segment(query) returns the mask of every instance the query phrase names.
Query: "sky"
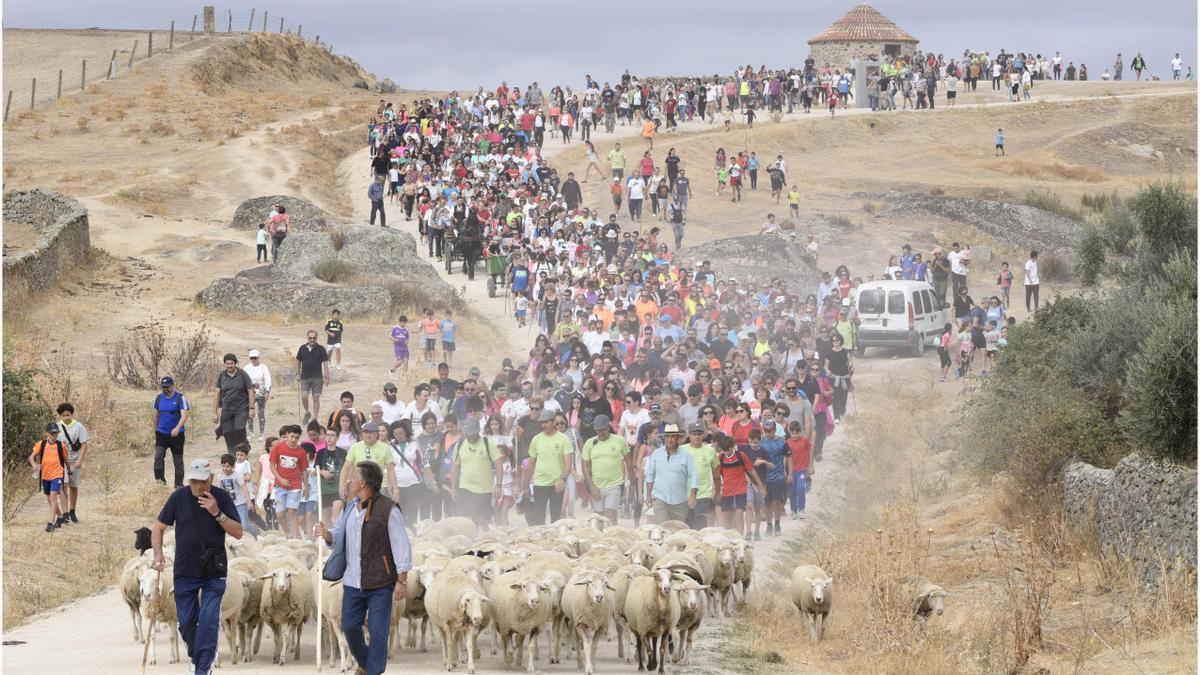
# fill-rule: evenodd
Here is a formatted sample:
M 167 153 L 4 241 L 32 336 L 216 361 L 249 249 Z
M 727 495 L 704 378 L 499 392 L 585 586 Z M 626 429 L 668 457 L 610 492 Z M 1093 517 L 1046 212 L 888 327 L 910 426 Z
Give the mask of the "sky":
M 304 25 L 304 35 L 318 35 L 370 71 L 410 89 L 472 89 L 480 84 L 492 89 L 498 82 L 583 85 L 585 73 L 602 82 L 617 80 L 625 68 L 635 75 L 726 74 L 740 63 L 781 67 L 801 64 L 808 52 L 807 40 L 847 12 L 855 3 L 805 3 L 777 0 L 744 6 L 727 0 L 688 0 L 666 3 L 637 0 L 603 0 L 588 3 L 536 0 L 460 0 L 439 16 L 434 5 L 354 0 L 290 0 L 266 9 L 276 30 L 282 13 L 290 26 Z M 1112 65 L 1116 52 L 1123 52 L 1127 69 L 1134 53 L 1142 51 L 1150 72 L 1169 79 L 1169 60 L 1178 51 L 1186 64 L 1195 67 L 1197 55 L 1197 2 L 1193 0 L 1010 0 L 1004 3 L 966 3 L 956 0 L 877 0 L 873 6 L 920 40 L 921 50 L 958 55 L 964 50 L 1061 52 L 1065 60 L 1087 64 L 1093 80 Z M 149 26 L 186 25 L 202 5 L 171 0 L 56 0 L 52 2 L 23 0 L 3 2 L 3 26 L 39 28 L 144 28 Z M 260 18 L 263 7 L 250 4 L 216 5 L 219 18 L 232 11 L 237 25 L 244 26 L 253 7 Z

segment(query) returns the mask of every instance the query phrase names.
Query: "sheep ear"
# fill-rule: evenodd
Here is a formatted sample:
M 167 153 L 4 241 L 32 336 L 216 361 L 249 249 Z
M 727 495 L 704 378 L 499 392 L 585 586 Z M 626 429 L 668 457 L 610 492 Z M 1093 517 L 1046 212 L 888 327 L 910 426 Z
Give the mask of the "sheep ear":
M 706 590 L 710 587 L 707 585 L 700 585 L 699 588 L 699 590 Z
M 264 580 L 274 577 L 272 573 L 267 573 L 260 576 L 259 579 Z
M 523 586 L 519 583 L 514 583 L 510 585 L 510 589 L 515 590 L 519 590 Z
M 617 588 L 616 590 L 612 585 L 608 584 L 605 585 L 606 589 L 616 592 Z
M 589 581 L 578 581 L 573 584 L 573 585 L 578 586 L 584 586 L 588 585 Z
M 549 591 L 550 590 L 550 586 L 546 583 L 539 583 L 538 586 L 539 590 L 545 591 Z

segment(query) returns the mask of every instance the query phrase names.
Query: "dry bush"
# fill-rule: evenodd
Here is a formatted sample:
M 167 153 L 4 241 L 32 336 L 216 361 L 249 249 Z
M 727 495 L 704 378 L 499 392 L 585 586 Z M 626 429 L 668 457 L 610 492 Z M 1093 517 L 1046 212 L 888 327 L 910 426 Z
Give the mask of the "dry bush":
M 106 200 L 118 204 L 142 209 L 150 213 L 162 215 L 166 213 L 170 204 L 190 194 L 191 188 L 184 184 L 173 181 L 159 181 L 122 186 L 114 190 Z M 147 143 L 147 139 L 143 136 L 140 142 Z
M 865 202 L 862 206 L 863 211 L 868 214 L 876 214 L 877 208 L 875 204 L 871 202 Z
M 1048 281 L 1064 281 L 1070 278 L 1070 269 L 1069 264 L 1066 259 L 1053 254 L 1041 254 L 1038 259 L 1038 271 L 1040 279 L 1044 279 Z
M 355 276 L 353 268 L 348 264 L 338 259 L 329 259 L 319 262 L 314 266 L 313 273 L 317 278 L 329 283 L 344 283 L 350 280 Z
M 1084 165 L 1070 165 L 1059 162 L 1044 162 L 1032 160 L 1015 159 L 996 166 L 999 170 L 1017 177 L 1059 181 L 1066 180 L 1085 182 L 1101 182 L 1109 178 L 1103 172 L 1093 167 Z
M 76 126 L 79 132 L 85 133 L 89 131 L 89 119 L 85 116 L 80 115 L 76 120 Z
M 151 133 L 158 136 L 167 136 L 175 134 L 176 132 L 175 128 L 168 123 L 160 120 L 156 120 L 151 123 L 147 129 Z
M 346 234 L 344 230 L 340 228 L 329 231 L 330 242 L 332 247 L 335 252 L 339 252 L 343 250 L 346 239 Z
M 933 196 L 941 196 L 945 194 L 945 190 L 940 186 L 936 186 L 930 189 L 929 194 Z
M 837 215 L 826 215 L 825 220 L 831 225 L 845 229 L 849 229 L 853 227 L 853 224 L 847 216 L 839 214 Z
M 175 337 L 156 325 L 134 329 L 130 335 L 117 341 L 105 344 L 105 354 L 108 377 L 112 382 L 140 389 L 157 389 L 161 376 L 170 374 L 180 387 L 202 382 L 207 368 L 216 361 L 215 343 L 206 325 L 202 323 Z
M 1082 219 L 1082 214 L 1076 209 L 1065 204 L 1058 194 L 1047 191 L 1028 191 L 1019 203 L 1060 215 L 1066 218 L 1077 221 Z

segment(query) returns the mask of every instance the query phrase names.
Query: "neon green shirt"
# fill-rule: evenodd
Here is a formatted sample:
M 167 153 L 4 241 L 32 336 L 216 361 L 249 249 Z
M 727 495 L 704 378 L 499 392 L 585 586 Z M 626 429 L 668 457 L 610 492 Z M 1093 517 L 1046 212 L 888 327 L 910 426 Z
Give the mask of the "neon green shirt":
M 567 457 L 573 453 L 571 444 L 566 435 L 556 431 L 553 435 L 547 435 L 543 432 L 539 433 L 531 440 L 528 453 L 530 457 L 537 460 L 536 469 L 533 481 L 534 487 L 543 487 L 552 486 L 558 481 L 562 479 L 565 472 Z
M 719 460 L 715 451 L 710 445 L 705 444 L 697 448 L 690 443 L 680 446 L 691 455 L 695 466 L 697 477 L 697 499 L 712 498 L 714 493 L 714 485 L 712 473 L 713 469 L 719 465 Z
M 590 463 L 592 484 L 599 488 L 606 488 L 620 486 L 623 482 L 622 465 L 630 450 L 626 440 L 617 434 L 610 434 L 608 438 L 602 441 L 595 437 L 588 440 L 584 445 L 581 451 L 581 459 Z
M 493 486 L 494 470 L 494 462 L 501 457 L 497 447 L 487 442 L 485 438 L 481 436 L 473 444 L 465 437 L 456 447 L 452 457 L 452 462 L 459 467 L 459 488 L 463 489 L 476 494 L 487 494 L 491 492 Z

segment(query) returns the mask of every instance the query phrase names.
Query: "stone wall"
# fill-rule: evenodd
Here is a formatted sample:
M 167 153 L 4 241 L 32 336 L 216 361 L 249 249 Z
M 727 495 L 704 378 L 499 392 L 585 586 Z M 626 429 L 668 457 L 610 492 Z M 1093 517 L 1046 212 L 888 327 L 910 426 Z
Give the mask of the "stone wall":
M 27 224 L 40 234 L 38 240 L 32 248 L 3 252 L 3 275 L 6 297 L 12 297 L 16 294 L 41 290 L 52 286 L 62 274 L 87 262 L 91 251 L 87 210 L 75 200 L 58 193 L 41 189 L 5 193 L 3 200 L 3 217 L 6 222 L 17 222 Z
M 810 52 L 815 64 L 819 67 L 827 63 L 835 69 L 844 71 L 849 67 L 851 60 L 883 60 L 885 44 L 899 44 L 901 49 L 901 55 L 910 58 L 915 57 L 917 43 L 907 42 L 894 43 L 874 42 L 823 42 L 810 45 Z
M 1081 462 L 1070 464 L 1064 472 L 1064 508 L 1067 520 L 1072 526 L 1093 527 L 1101 546 L 1139 563 L 1148 582 L 1163 570 L 1195 569 L 1197 558 L 1197 475 L 1195 471 L 1132 454 L 1121 460 L 1114 469 L 1103 469 Z

